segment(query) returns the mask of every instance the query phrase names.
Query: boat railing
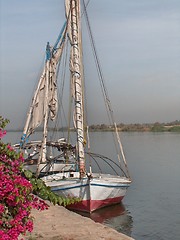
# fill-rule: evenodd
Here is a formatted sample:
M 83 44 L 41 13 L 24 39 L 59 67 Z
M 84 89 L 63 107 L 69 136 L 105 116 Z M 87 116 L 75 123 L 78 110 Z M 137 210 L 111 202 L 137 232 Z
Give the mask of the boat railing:
M 113 160 L 103 155 L 90 152 L 86 152 L 87 155 L 94 161 L 98 168 L 101 173 L 103 173 L 102 168 L 101 168 L 99 160 L 101 160 L 109 166 L 109 168 L 111 168 L 116 175 L 120 175 L 119 170 L 126 178 L 127 176 L 127 175 L 123 168 L 117 163 Z

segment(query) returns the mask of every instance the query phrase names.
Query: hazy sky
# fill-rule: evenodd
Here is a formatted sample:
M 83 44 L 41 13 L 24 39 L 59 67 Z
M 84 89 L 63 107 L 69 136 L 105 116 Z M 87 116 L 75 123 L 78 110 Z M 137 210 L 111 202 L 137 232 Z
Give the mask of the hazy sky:
M 112 102 L 117 122 L 131 123 L 156 122 L 167 122 L 175 120 L 180 120 L 180 0 L 91 0 L 88 6 L 89 16 L 94 36 L 106 82 Z M 10 126 L 17 127 L 21 127 L 24 122 L 26 114 L 39 71 L 43 63 L 43 59 L 46 42 L 54 43 L 65 20 L 64 13 L 64 0 L 33 0 L 29 1 L 17 0 L 0 0 L 0 7 L 0 114 L 12 121 Z M 100 120 L 101 116 L 95 94 L 93 97 L 94 107 L 97 113 L 97 116 Z

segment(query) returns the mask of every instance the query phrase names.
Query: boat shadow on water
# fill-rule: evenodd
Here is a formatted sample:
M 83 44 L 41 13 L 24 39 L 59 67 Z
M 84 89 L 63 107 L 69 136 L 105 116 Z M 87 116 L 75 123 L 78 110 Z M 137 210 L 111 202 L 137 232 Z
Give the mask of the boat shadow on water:
M 103 224 L 112 228 L 116 230 L 129 236 L 131 236 L 132 232 L 133 224 L 133 219 L 130 213 L 125 207 L 122 202 L 121 204 L 116 204 L 112 206 L 108 206 L 97 210 L 91 213 L 86 212 L 74 211 L 82 216 L 87 217 L 91 219 L 96 222 Z

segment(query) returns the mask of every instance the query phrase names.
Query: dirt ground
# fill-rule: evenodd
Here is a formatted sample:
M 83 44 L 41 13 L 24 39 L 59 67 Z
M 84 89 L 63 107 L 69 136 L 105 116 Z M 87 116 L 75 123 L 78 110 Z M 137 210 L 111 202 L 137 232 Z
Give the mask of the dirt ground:
M 23 239 L 28 240 L 36 240 L 34 239 L 41 240 L 133 240 L 133 239 L 120 233 L 113 229 L 103 225 L 99 223 L 96 223 L 92 220 L 86 217 L 81 216 L 64 208 L 60 206 L 54 206 L 48 203 L 50 206 L 48 210 L 41 211 L 33 210 L 32 215 L 34 218 L 34 231 L 30 234 L 28 233 L 26 237 L 23 237 Z

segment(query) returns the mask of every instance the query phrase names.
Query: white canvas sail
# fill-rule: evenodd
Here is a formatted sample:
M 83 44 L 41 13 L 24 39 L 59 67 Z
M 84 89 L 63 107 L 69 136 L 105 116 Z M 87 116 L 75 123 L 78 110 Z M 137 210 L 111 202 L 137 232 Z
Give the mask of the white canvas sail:
M 29 124 L 29 130 L 28 134 L 32 132 L 39 126 L 40 126 L 44 119 L 45 113 L 47 109 L 47 105 L 46 107 L 45 104 L 46 92 L 48 95 L 48 105 L 50 113 L 50 116 L 51 120 L 54 120 L 56 116 L 58 108 L 57 93 L 57 89 L 56 70 L 56 64 L 53 60 L 53 63 L 50 63 L 50 71 L 49 69 L 50 73 L 48 84 L 46 80 L 47 75 L 46 77 L 47 71 L 44 75 L 44 70 L 40 80 L 40 85 L 36 95 L 33 102 L 32 107 L 31 120 Z M 47 69 L 47 65 L 46 63 L 46 67 Z
M 35 93 L 32 104 L 31 117 L 30 122 L 28 128 L 27 134 L 29 135 L 32 132 L 39 126 L 40 126 L 43 121 L 44 117 L 44 100 L 46 84 L 45 83 L 45 68 L 41 76 L 37 90 Z
M 38 127 L 44 122 L 46 111 L 49 111 L 49 115 L 51 120 L 55 120 L 58 110 L 57 87 L 57 66 L 59 63 L 64 45 L 64 37 L 66 30 L 66 25 L 64 25 L 60 35 L 60 43 L 58 47 L 56 48 L 50 48 L 49 43 L 47 45 L 47 51 L 49 51 L 49 59 L 46 60 L 46 63 L 41 76 L 39 80 L 38 85 L 33 97 L 31 106 L 29 111 L 27 115 L 27 118 L 23 133 L 24 133 L 24 138 L 30 135 Z
M 48 104 L 50 112 L 50 116 L 51 120 L 54 120 L 56 117 L 58 109 L 57 91 L 57 86 L 56 69 L 56 65 L 57 65 L 55 61 L 52 58 L 52 64 L 50 66 L 50 72 L 49 87 L 49 91 L 48 102 L 49 102 Z
M 67 28 L 68 36 L 71 42 L 72 42 L 72 38 L 71 27 L 71 1 L 69 0 L 65 0 L 65 14 L 67 21 Z

